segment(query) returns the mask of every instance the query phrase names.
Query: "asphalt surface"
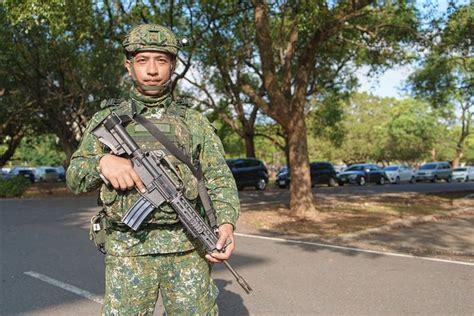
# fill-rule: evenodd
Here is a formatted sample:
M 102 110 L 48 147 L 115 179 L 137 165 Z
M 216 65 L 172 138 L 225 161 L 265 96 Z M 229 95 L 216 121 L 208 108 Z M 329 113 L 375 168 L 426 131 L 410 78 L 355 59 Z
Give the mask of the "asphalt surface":
M 460 262 L 437 261 L 315 244 L 284 241 L 239 235 L 237 239 L 237 250 L 230 261 L 255 289 L 251 296 L 244 293 L 223 266 L 216 266 L 213 275 L 221 293 L 218 300 L 222 315 L 400 315 L 408 314 L 437 315 L 472 315 L 474 311 L 474 265 Z M 103 295 L 104 283 L 104 257 L 96 250 L 88 239 L 88 223 L 91 216 L 97 210 L 94 197 L 16 200 L 0 200 L 0 271 L 2 283 L 0 294 L 0 315 L 96 315 L 100 313 L 100 300 Z M 283 194 L 283 191 L 258 192 L 246 190 L 240 193 L 242 200 L 260 201 L 254 194 L 272 201 L 271 194 Z M 454 184 L 447 184 L 456 191 L 473 189 L 473 184 Z M 351 194 L 366 194 L 371 190 L 379 190 L 380 186 L 369 186 L 365 188 L 353 187 L 360 192 Z M 336 194 L 341 189 L 353 189 L 352 188 L 315 188 L 316 195 L 322 190 Z M 156 315 L 163 314 L 162 306 L 158 303 Z M 397 186 L 383 186 L 388 190 L 402 189 Z M 423 189 L 423 184 L 417 184 L 410 187 Z M 442 184 L 428 184 L 440 189 Z
M 474 181 L 466 183 L 462 182 L 456 182 L 448 183 L 442 181 L 435 183 L 425 182 L 421 182 L 414 184 L 403 184 L 399 185 L 393 184 L 378 185 L 372 184 L 364 186 L 352 185 L 346 185 L 342 187 L 331 187 L 320 185 L 313 188 L 313 193 L 316 198 L 320 195 L 324 195 L 337 196 L 343 198 L 347 196 L 359 195 L 360 196 L 377 194 L 382 193 L 391 193 L 414 192 L 422 193 L 435 192 L 466 191 L 474 191 Z M 272 188 L 264 191 L 259 191 L 249 187 L 240 192 L 241 203 L 245 205 L 259 203 L 284 203 L 289 201 L 289 189 Z

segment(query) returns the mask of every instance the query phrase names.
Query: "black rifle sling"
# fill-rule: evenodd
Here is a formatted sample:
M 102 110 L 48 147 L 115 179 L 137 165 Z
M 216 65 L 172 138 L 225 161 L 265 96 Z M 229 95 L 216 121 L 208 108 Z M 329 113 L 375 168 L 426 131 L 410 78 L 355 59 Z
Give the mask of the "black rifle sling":
M 210 225 L 213 229 L 217 228 L 217 221 L 215 211 L 212 205 L 212 202 L 205 186 L 203 172 L 200 164 L 194 166 L 190 159 L 174 144 L 169 139 L 165 134 L 161 131 L 150 121 L 144 117 L 138 114 L 136 114 L 133 119 L 139 123 L 149 131 L 170 153 L 185 164 L 186 164 L 198 181 L 198 190 L 200 198 Z

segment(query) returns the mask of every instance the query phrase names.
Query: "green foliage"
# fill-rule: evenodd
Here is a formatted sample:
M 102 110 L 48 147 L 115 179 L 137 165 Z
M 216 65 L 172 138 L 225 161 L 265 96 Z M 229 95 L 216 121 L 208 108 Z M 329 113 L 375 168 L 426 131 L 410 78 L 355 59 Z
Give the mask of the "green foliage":
M 24 177 L 20 176 L 21 177 L 15 177 L 11 179 L 1 179 L 0 177 L 0 198 L 20 197 L 24 192 L 31 184 L 30 180 Z
M 66 157 L 57 142 L 57 137 L 51 134 L 44 135 L 40 135 L 35 137 L 32 136 L 24 138 L 17 149 L 11 161 L 14 164 L 33 166 L 40 166 L 44 165 L 49 166 L 58 166 L 64 164 Z

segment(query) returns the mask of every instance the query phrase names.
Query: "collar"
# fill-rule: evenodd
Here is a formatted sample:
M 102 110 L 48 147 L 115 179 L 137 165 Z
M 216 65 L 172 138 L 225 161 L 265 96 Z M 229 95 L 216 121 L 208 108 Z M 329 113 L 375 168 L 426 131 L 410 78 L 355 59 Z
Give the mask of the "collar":
M 171 103 L 172 103 L 172 99 L 171 94 L 169 90 L 166 91 L 162 94 L 155 96 L 148 96 L 143 94 L 139 92 L 133 87 L 129 95 L 131 100 L 135 105 L 136 109 L 136 113 L 141 113 L 145 111 L 150 108 L 168 108 Z

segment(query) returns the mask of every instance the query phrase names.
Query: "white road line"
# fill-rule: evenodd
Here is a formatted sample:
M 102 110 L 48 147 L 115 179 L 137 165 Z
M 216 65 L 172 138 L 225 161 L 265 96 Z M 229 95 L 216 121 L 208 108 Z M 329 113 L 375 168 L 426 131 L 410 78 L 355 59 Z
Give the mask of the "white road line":
M 271 237 L 256 235 L 237 233 L 234 234 L 237 236 L 258 239 L 268 240 L 289 243 L 309 245 L 335 249 L 366 253 L 382 255 L 398 257 L 407 258 L 411 258 L 431 261 L 447 263 L 457 264 L 461 265 L 474 266 L 474 263 L 434 258 L 417 256 L 405 254 L 386 252 L 377 251 L 357 248 L 341 246 L 312 242 L 302 241 L 287 239 Z
M 32 271 L 28 271 L 23 273 L 32 277 L 40 280 L 68 291 L 100 304 L 103 304 L 103 299 L 100 297 L 94 294 L 71 285 L 54 279 L 42 274 Z

